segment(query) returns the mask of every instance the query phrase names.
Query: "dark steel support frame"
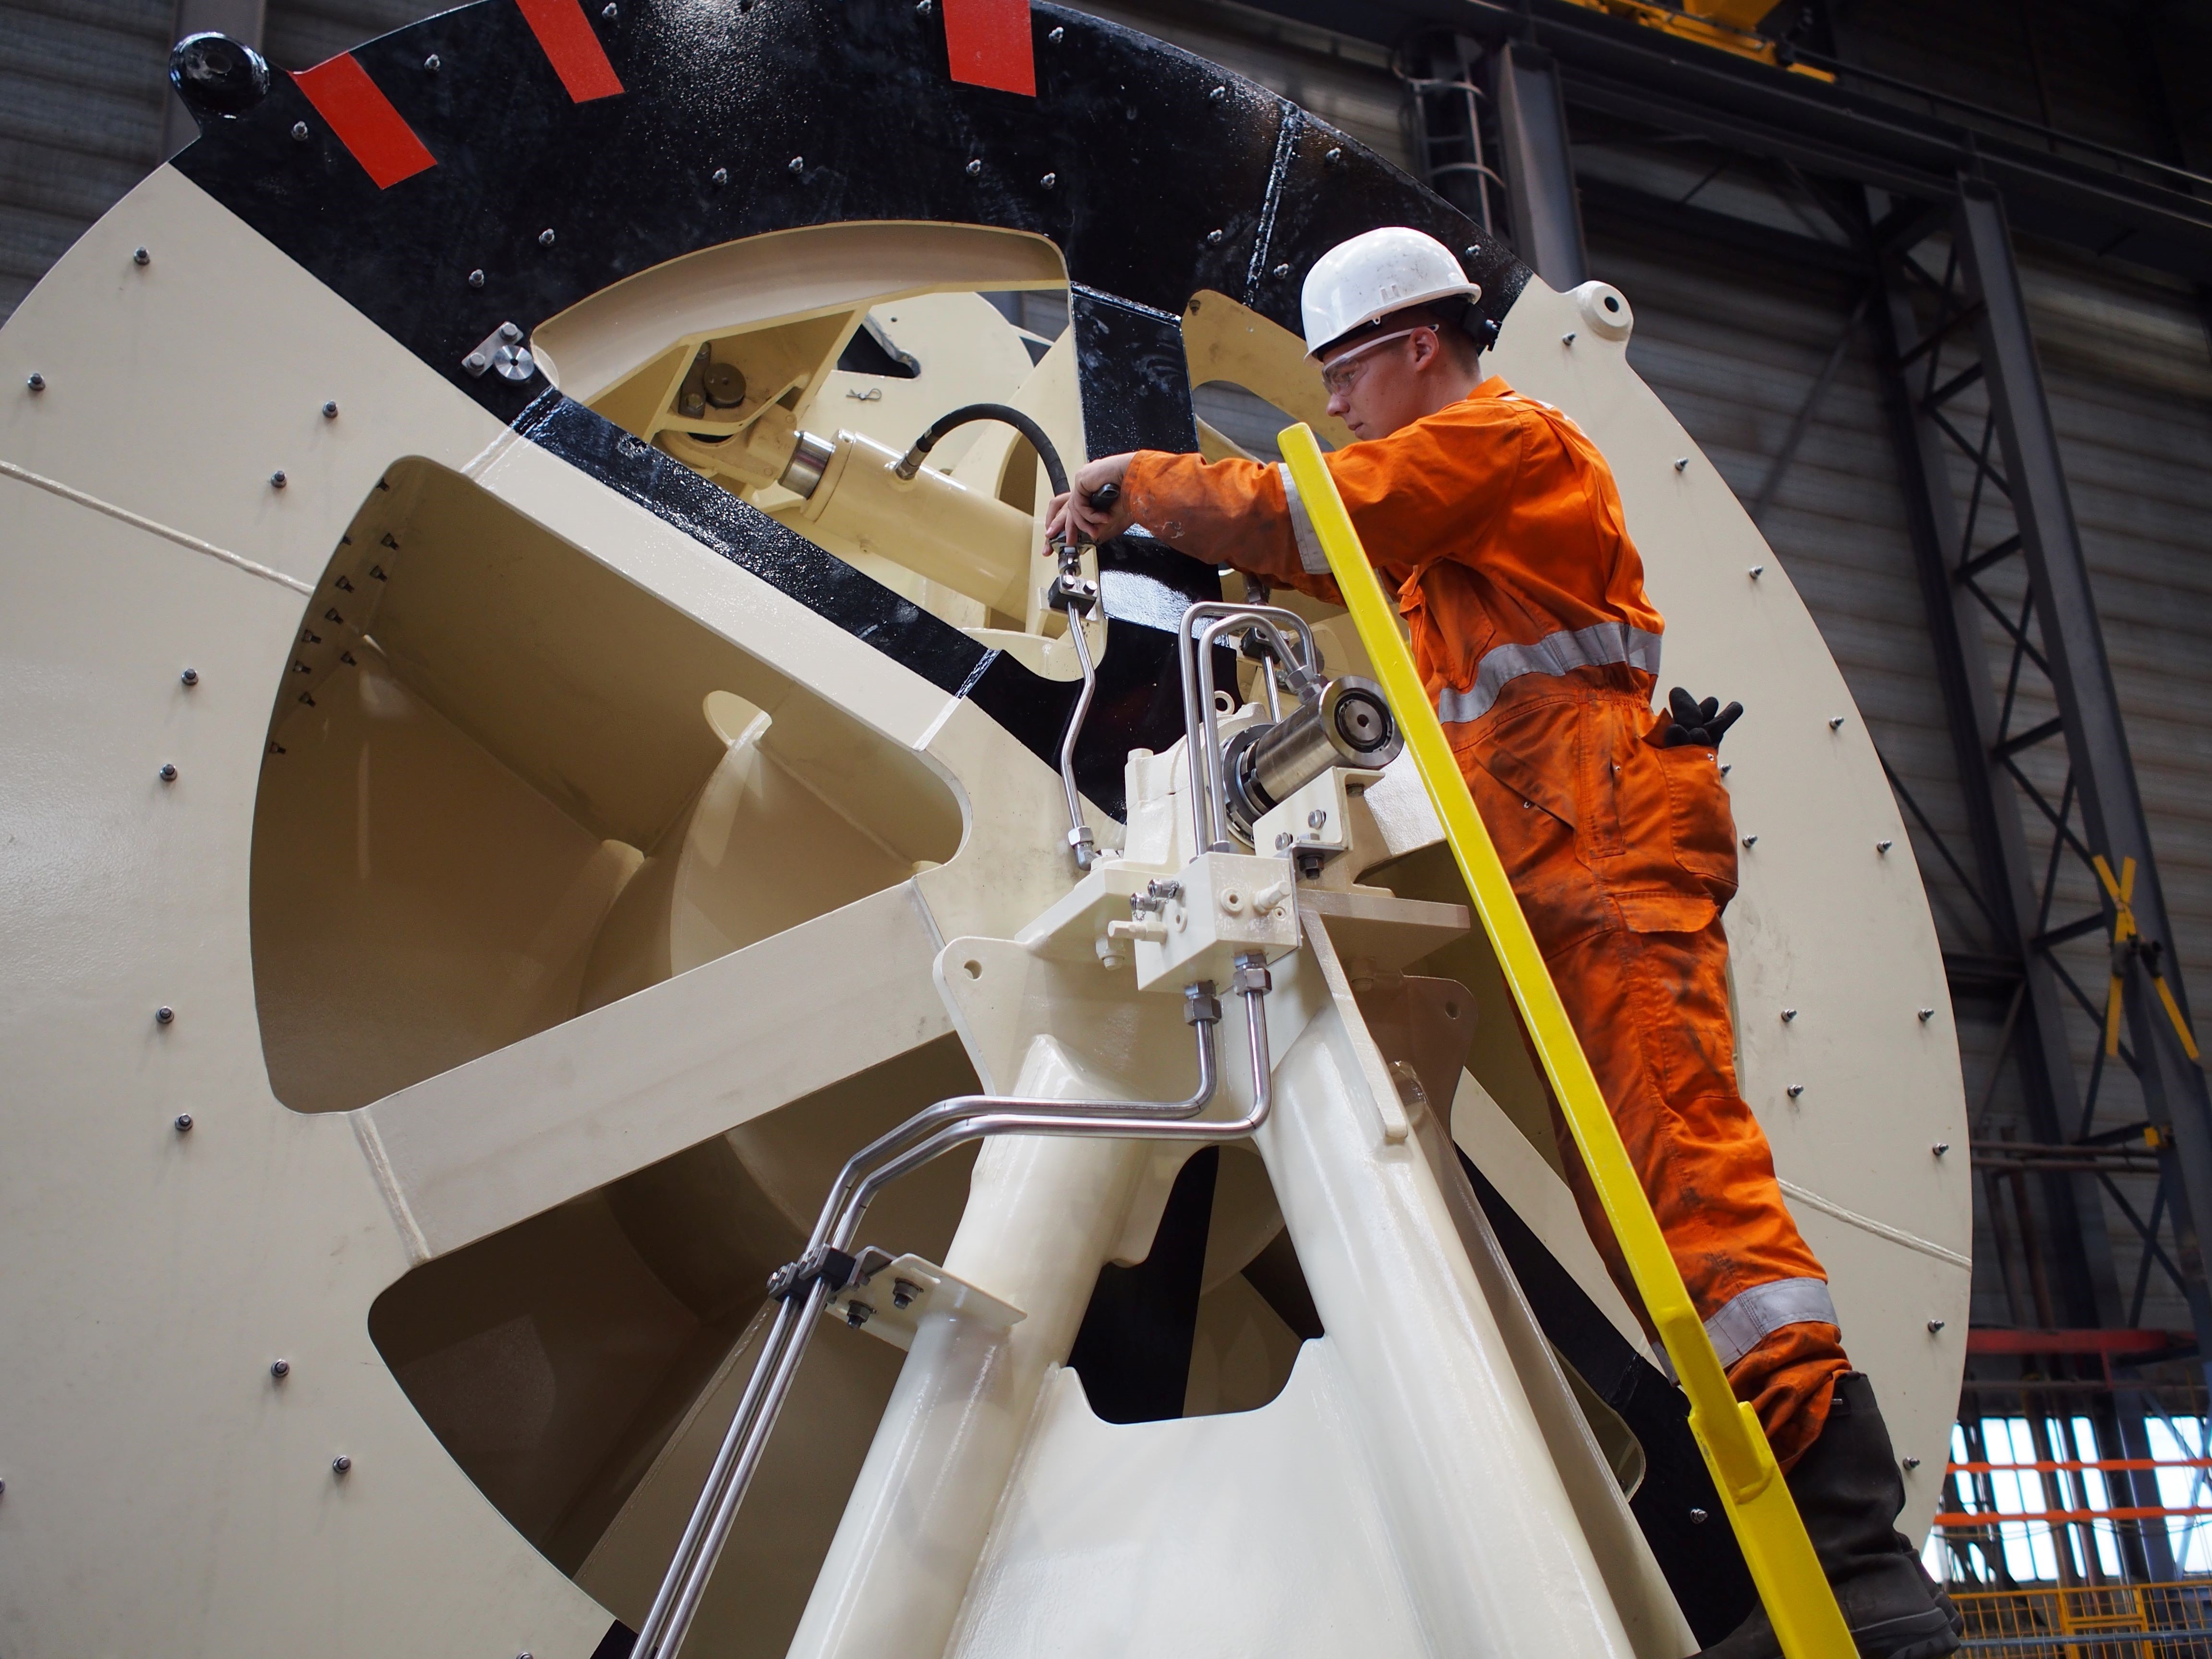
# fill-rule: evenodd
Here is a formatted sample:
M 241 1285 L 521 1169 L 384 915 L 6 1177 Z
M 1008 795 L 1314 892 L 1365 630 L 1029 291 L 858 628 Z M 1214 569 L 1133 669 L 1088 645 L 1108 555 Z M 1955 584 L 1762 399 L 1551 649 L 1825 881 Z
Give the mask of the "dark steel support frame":
M 2097 910 L 2053 926 L 2054 877 L 2067 858 L 2136 859 L 2138 922 L 2151 939 L 2170 939 L 2142 809 L 2021 294 L 2002 199 L 1984 182 L 1965 179 L 1948 215 L 1909 214 L 1903 226 L 1867 227 L 1886 298 L 1877 319 L 1899 459 L 1908 485 L 1914 541 L 1982 878 L 1969 889 L 2022 978 L 2025 1001 L 2014 1026 L 2033 1121 L 2056 1141 L 2095 1144 L 2100 1051 L 2086 1091 L 2077 1087 L 2067 1035 L 2069 1000 L 2100 1020 L 2103 1010 L 2051 954 L 2060 944 L 2112 927 L 2113 905 L 2100 894 Z M 2173 1219 L 2179 1276 L 2203 1349 L 2212 1353 L 2212 1305 L 2194 1218 L 2212 1213 L 2212 1109 L 2201 1070 L 2183 1054 L 2139 963 L 2127 959 L 2125 999 L 2131 1042 L 2121 1053 L 2137 1077 L 2159 1138 L 2162 1206 Z M 2011 729 L 2021 676 L 2030 665 L 2045 677 L 2059 714 L 2024 731 Z M 2021 754 L 2062 738 L 2069 769 L 2055 805 L 2021 766 Z M 2027 568 L 2027 602 L 2016 616 L 1997 604 L 1978 579 L 1992 567 L 2017 557 Z M 2015 520 L 2015 532 L 1978 550 L 1972 538 L 1984 501 L 2002 495 Z M 2040 872 L 2029 851 L 2019 804 L 2024 797 L 2053 827 L 2053 847 Z M 1962 432 L 1949 404 L 1972 385 L 1984 388 L 1989 407 L 1978 438 Z M 2002 699 L 1992 684 L 1983 646 L 1985 617 L 2008 641 Z M 1964 456 L 1973 471 L 1966 524 L 1954 510 L 1946 450 Z M 1938 228 L 1949 231 L 1948 264 L 1940 283 L 1916 259 L 1917 248 Z M 2122 1322 L 2108 1264 L 2091 1259 L 2100 1324 Z M 1936 291 L 1936 317 L 1923 330 L 1911 303 L 1914 288 Z M 2074 1174 L 2081 1207 L 2100 1207 L 2090 1175 Z M 1972 359 L 1946 375 L 1945 353 L 1971 347 Z
M 2057 944 L 2110 923 L 2109 907 L 2074 924 L 2049 926 L 2055 878 L 2065 853 L 2084 856 L 2082 838 L 2068 827 L 2077 807 L 2092 844 L 2110 848 L 2108 819 L 2087 815 L 2090 788 L 2113 786 L 2115 759 L 2090 747 L 2117 737 L 2117 764 L 2137 828 L 2133 844 L 2148 848 L 2081 550 L 2033 349 L 2001 199 L 1984 183 L 1965 179 L 1948 215 L 1910 208 L 1885 228 L 1861 220 L 1883 295 L 1875 318 L 1880 361 L 1925 606 L 1980 878 L 1970 880 L 1940 842 L 1988 925 L 1997 955 L 2019 977 L 1996 1066 L 2008 1049 L 2019 1069 L 2028 1115 L 2038 1138 L 2054 1145 L 2094 1139 L 2097 1079 L 2081 1089 L 2069 1044 L 2069 995 L 2080 993 L 2051 952 Z M 2165 1261 L 2190 1302 L 2202 1352 L 2210 1352 L 2205 1277 L 2180 1194 L 2178 1146 L 2167 1141 L 2151 1221 L 2142 1222 L 2105 1175 L 2080 1170 L 2040 1176 L 2044 1211 L 2053 1228 L 2081 1247 L 2057 1254 L 2068 1318 L 2085 1324 L 2121 1328 L 2138 1318 L 2149 1264 Z M 2098 1418 L 2101 1438 L 2130 1459 L 2151 1455 L 2141 1395 L 2121 1389 Z M 2141 1236 L 2145 1255 L 2131 1297 L 2123 1304 L 2101 1199 L 2107 1188 Z M 2024 750 L 2064 736 L 2071 772 L 2055 810 L 2018 763 Z M 2046 676 L 2062 714 L 2022 732 L 2009 729 L 2021 670 L 2031 663 Z M 2122 1533 L 2127 1576 L 2160 1580 L 2173 1575 L 2170 1541 L 2158 1528 Z M 1977 579 L 1995 564 L 2017 556 L 2027 564 L 2029 608 L 2016 617 L 2001 611 Z M 2015 532 L 1978 550 L 1972 538 L 1983 502 L 1994 493 L 2010 502 Z M 2020 805 L 2023 794 L 2055 825 L 2054 847 L 2043 871 L 2030 853 Z M 1974 384 L 1985 387 L 1990 408 L 1978 440 L 1961 432 L 1948 405 Z M 2009 647 L 2003 698 L 1993 688 L 1982 629 L 1985 614 L 1995 618 Z M 2125 1506 L 2157 1506 L 2154 1475 L 2122 1473 L 2112 1482 Z M 1948 450 L 1962 453 L 1974 471 L 1967 516 L 1962 524 L 1953 498 Z M 1949 232 L 1949 260 L 1939 284 L 1914 256 L 1936 229 Z M 2170 1211 L 2182 1267 L 2174 1270 L 2156 1244 L 2159 1212 Z M 1915 289 L 1937 290 L 1935 319 L 1923 328 L 1912 301 Z M 2067 658 L 2059 656 L 2048 621 L 2066 608 Z M 1946 374 L 1946 349 L 1972 359 Z M 2133 987 L 2138 1022 L 2147 986 Z
M 2063 807 L 2056 819 L 2063 843 L 2076 854 L 2102 854 L 2116 872 L 2128 858 L 2136 861 L 2134 911 L 2146 938 L 2171 943 L 2172 935 L 2084 554 L 2042 385 L 2001 198 L 1987 186 L 1969 179 L 1961 188 L 1954 230 L 1966 284 L 1983 308 L 1975 327 L 2036 615 L 2040 654 L 2058 704 L 2058 732 L 2039 727 L 2006 741 L 2021 744 L 2063 734 L 2069 763 L 2069 786 L 2082 827 L 2079 838 L 2068 832 Z M 2124 988 L 2133 1066 L 2151 1121 L 2160 1131 L 2161 1170 L 2200 1350 L 2212 1355 L 2212 1304 L 2198 1239 L 2198 1218 L 2212 1218 L 2212 1103 L 2203 1072 L 2184 1054 L 2139 960 L 2130 957 Z M 2099 912 L 2072 929 L 2110 933 L 2116 916 L 2110 899 L 2100 895 Z M 2177 962 L 2166 976 L 2185 1018 L 2188 1006 Z M 2045 927 L 2034 945 L 2042 953 L 2067 930 Z M 2008 748 L 2002 763 L 2015 782 L 2028 787 Z M 2094 1125 L 2084 1121 L 2074 1138 L 2089 1134 Z

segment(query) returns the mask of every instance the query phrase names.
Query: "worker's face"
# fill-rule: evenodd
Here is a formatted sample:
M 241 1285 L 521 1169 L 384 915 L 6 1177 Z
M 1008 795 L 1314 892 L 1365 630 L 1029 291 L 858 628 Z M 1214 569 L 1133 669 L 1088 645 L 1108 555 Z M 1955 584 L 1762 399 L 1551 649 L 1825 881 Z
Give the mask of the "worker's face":
M 1435 328 L 1419 325 L 1396 334 L 1352 343 L 1325 356 L 1321 374 L 1328 396 L 1328 412 L 1341 419 L 1358 439 L 1385 437 L 1436 410 L 1437 382 L 1449 367 Z

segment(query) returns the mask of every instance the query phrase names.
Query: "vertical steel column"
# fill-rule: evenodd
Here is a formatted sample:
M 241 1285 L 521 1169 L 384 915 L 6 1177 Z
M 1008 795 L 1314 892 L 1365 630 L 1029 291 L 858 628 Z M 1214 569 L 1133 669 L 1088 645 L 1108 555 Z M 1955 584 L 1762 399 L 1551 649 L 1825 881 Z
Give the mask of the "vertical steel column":
M 1942 284 L 1944 310 L 1923 335 L 1907 297 L 1910 252 L 1939 222 L 1922 219 L 1875 250 L 1886 299 L 1876 317 L 1917 562 L 1975 848 L 1984 912 L 2023 977 L 2014 1045 L 2031 1121 L 2039 1139 L 2071 1142 L 2088 1132 L 2068 1037 L 2069 1010 L 2049 949 L 2011 762 L 2021 749 L 2063 734 L 2089 849 L 2138 860 L 2137 897 L 2154 893 L 2147 835 L 2080 542 L 2025 312 L 2001 201 L 1985 184 L 1966 180 L 1948 216 L 1955 275 Z M 2012 556 L 2024 560 L 2040 649 L 2060 717 L 2027 732 L 2008 733 L 1991 684 L 1971 580 L 1979 570 Z M 2093 1176 L 2044 1177 L 2045 1206 L 2059 1236 L 2079 1244 L 2055 1264 L 2070 1319 L 2111 1328 L 2126 1323 L 2100 1193 Z M 2204 1109 L 2203 1079 L 2173 1045 L 2162 1066 L 2156 1054 L 2172 1041 L 2147 983 L 2129 986 L 2137 1066 L 2151 1117 L 2163 1127 L 2194 1098 L 2196 1152 L 2212 1152 L 2212 1113 Z M 2212 1181 L 2194 1188 L 2184 1163 L 2192 1149 L 2172 1133 L 2161 1153 L 2184 1284 L 2203 1352 L 2212 1355 L 2212 1308 L 2191 1218 L 2206 1213 Z M 1954 507 L 1944 446 L 1947 438 L 1972 458 L 1984 487 L 2002 490 L 2013 512 L 2016 533 L 1978 554 Z M 2124 1457 L 2149 1456 L 2143 1395 L 2123 1389 L 2094 1415 Z M 2166 1578 L 2174 1567 L 2164 1530 L 2148 1525 L 2121 1538 L 2130 1577 Z M 1978 380 L 1989 397 L 1989 423 L 1977 459 L 1941 406 Z M 2121 1505 L 2157 1507 L 2155 1479 L 2122 1474 L 2112 1481 Z M 1970 325 L 1976 362 L 1940 378 L 1936 367 L 1946 341 L 1966 336 Z M 2163 908 L 2138 912 L 2146 933 L 2166 939 Z M 1989 468 L 1993 438 L 2002 471 Z
M 1515 247 L 1553 289 L 1565 292 L 1588 280 L 1587 257 L 1570 152 L 1565 106 L 1555 65 L 1550 55 L 1528 42 L 1505 41 L 1490 53 L 1492 94 L 1497 108 Z
M 2087 567 L 2034 349 L 2001 198 L 1990 185 L 1963 181 L 1953 231 L 1968 292 L 1978 298 L 1978 343 L 2051 680 L 2057 701 L 2087 843 L 2118 872 L 2127 857 L 2137 860 L 2134 910 L 2145 937 L 2172 945 L 2148 830 Z M 2212 1304 L 2197 1230 L 2199 1218 L 2212 1217 L 2212 1109 L 2203 1072 L 2183 1054 L 2140 964 L 2130 962 L 2124 989 L 2136 1071 L 2150 1120 L 2161 1129 L 2160 1157 L 2182 1276 L 2203 1364 L 2212 1360 Z M 2150 1455 L 2142 1401 L 2116 1400 L 2123 1452 L 2133 1459 Z M 2150 1576 L 2172 1576 L 2170 1540 L 2160 1528 L 2145 1526 L 2142 1540 Z M 2154 1475 L 2115 1482 L 2142 1507 L 2159 1504 Z M 2168 981 L 2185 1016 L 2187 1006 L 2177 958 L 2169 963 Z
M 1943 437 L 1927 417 L 1911 382 L 1906 354 L 1926 355 L 1935 339 L 1923 337 L 1899 268 L 1918 236 L 1904 245 L 1877 251 L 1884 295 L 1871 313 L 1887 383 L 1887 404 L 1926 613 L 1976 858 L 1979 894 L 1999 945 L 2024 979 L 2025 993 L 2014 1040 L 2029 1117 L 2039 1139 L 2051 1145 L 2071 1139 L 2081 1115 L 2081 1097 L 2068 1044 L 2063 994 L 2048 961 L 2035 945 L 2036 877 L 2017 799 L 1996 754 L 2002 738 L 2000 714 L 1987 669 L 1978 614 L 1962 597 L 1954 573 L 1970 554 L 1950 488 Z M 2082 1238 L 2083 1249 L 2057 1262 L 2065 1317 L 2083 1326 L 2119 1324 L 2124 1313 L 2098 1191 L 2092 1176 L 2051 1174 L 2039 1179 L 2047 1211 L 2063 1235 Z
M 2037 363 L 2001 200 L 1992 187 L 1972 179 L 1962 185 L 1954 234 L 1969 290 L 1982 305 L 1975 327 L 2051 684 L 2055 692 L 2088 846 L 2118 872 L 2130 857 L 2138 865 L 2132 907 L 2143 935 L 2167 945 L 2166 979 L 2185 1017 L 2188 1006 L 2091 585 Z M 2151 1121 L 2159 1127 L 2180 1260 L 2202 1353 L 2212 1358 L 2212 1307 L 2197 1232 L 2201 1219 L 2212 1217 L 2212 1105 L 2203 1073 L 2184 1052 L 2140 963 L 2130 961 L 2124 990 L 2136 1069 Z

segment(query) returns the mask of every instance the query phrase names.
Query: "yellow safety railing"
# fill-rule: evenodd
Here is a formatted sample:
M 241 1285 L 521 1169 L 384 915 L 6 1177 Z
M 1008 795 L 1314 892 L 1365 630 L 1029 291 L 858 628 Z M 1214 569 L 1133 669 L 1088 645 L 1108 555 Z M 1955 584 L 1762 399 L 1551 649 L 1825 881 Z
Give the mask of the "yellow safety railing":
M 1691 1423 L 1759 1595 L 1787 1659 L 1855 1659 L 1854 1645 L 1753 1407 L 1737 1401 L 1684 1284 L 1498 854 L 1454 758 L 1386 598 L 1309 428 L 1301 422 L 1279 434 L 1280 450 L 1437 812 L 1480 920 L 1651 1318 L 1691 1405 Z

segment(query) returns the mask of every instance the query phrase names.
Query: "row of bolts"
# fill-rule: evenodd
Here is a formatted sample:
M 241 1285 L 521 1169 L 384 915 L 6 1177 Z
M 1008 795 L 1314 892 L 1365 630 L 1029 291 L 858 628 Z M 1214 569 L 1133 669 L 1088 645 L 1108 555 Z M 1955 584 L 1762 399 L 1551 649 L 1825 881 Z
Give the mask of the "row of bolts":
M 289 134 L 295 142 L 305 143 L 313 136 L 307 122 L 295 122 Z M 1226 102 L 1230 91 L 1225 84 L 1216 84 L 1206 95 L 1209 102 L 1218 106 Z M 1331 146 L 1323 153 L 1323 162 L 1332 167 L 1341 165 L 1345 156 L 1341 147 Z M 963 170 L 970 178 L 981 178 L 985 169 L 981 158 L 974 156 L 966 162 Z M 1202 240 L 1208 246 L 1219 246 L 1225 240 L 1225 230 L 1218 228 L 1207 232 Z M 482 289 L 487 282 L 486 272 L 479 267 L 468 272 L 467 282 L 471 288 Z M 600 17 L 611 25 L 619 18 L 619 7 L 611 0 L 600 10 Z M 424 58 L 422 67 L 427 73 L 438 74 L 443 67 L 441 57 L 434 52 Z M 717 167 L 708 177 L 716 187 L 726 186 L 730 177 L 726 167 Z M 787 164 L 787 170 L 794 174 L 803 174 L 807 167 L 804 155 L 793 155 Z M 1057 188 L 1057 173 L 1049 171 L 1039 177 L 1039 186 L 1048 191 Z M 1065 41 L 1065 27 L 1055 27 L 1047 33 L 1048 44 L 1056 46 Z M 916 0 L 915 10 L 925 18 L 934 11 L 934 0 Z M 547 227 L 537 238 L 542 246 L 551 246 L 556 240 L 555 230 Z M 1279 279 L 1288 276 L 1292 267 L 1283 262 L 1273 266 L 1272 275 Z M 1476 258 L 1480 250 L 1471 246 L 1465 251 L 1469 258 Z M 739 10 L 749 10 L 752 0 L 739 0 Z M 146 264 L 145 249 L 138 250 L 137 263 Z
M 33 371 L 27 376 L 26 386 L 33 394 L 47 389 L 49 382 L 43 372 Z M 132 262 L 136 266 L 145 267 L 151 264 L 150 250 L 141 245 L 133 251 Z M 269 481 L 271 489 L 283 489 L 289 486 L 288 474 L 281 469 L 271 473 Z M 325 419 L 334 420 L 340 411 L 336 400 L 326 400 L 321 406 L 320 411 Z M 163 781 L 174 781 L 174 766 L 165 764 L 161 770 Z M 188 668 L 185 676 L 185 684 L 189 686 L 197 683 L 197 674 Z
M 268 1370 L 273 1380 L 282 1382 L 292 1370 L 289 1358 L 279 1357 L 271 1361 Z M 179 672 L 179 684 L 188 690 L 197 688 L 202 681 L 198 669 L 188 665 Z M 175 763 L 164 761 L 156 772 L 163 784 L 175 783 L 180 775 Z M 155 1024 L 167 1028 L 177 1018 L 173 1006 L 162 1005 L 155 1011 Z M 342 1453 L 332 1458 L 331 1467 L 335 1475 L 344 1476 L 351 1468 L 351 1457 Z M 180 1113 L 173 1121 L 179 1133 L 190 1133 L 195 1123 L 190 1113 Z M 33 372 L 27 376 L 27 386 L 33 392 L 45 391 L 47 382 L 42 373 Z M 133 264 L 142 267 L 151 264 L 150 252 L 142 245 L 134 251 Z M 335 400 L 325 403 L 321 411 L 325 418 L 335 418 L 339 410 Z M 272 487 L 285 488 L 287 476 L 281 471 L 271 475 Z M 0 1494 L 5 1492 L 5 1479 L 0 1479 Z M 531 1659 L 530 1654 L 519 1655 L 517 1659 Z
M 281 1383 L 289 1376 L 293 1367 L 288 1358 L 279 1356 L 270 1361 L 267 1372 L 273 1381 Z M 353 1463 L 349 1455 L 341 1453 L 331 1457 L 330 1467 L 335 1477 L 343 1478 L 350 1471 Z M 187 665 L 179 674 L 179 683 L 187 690 L 196 689 L 202 682 L 198 669 Z M 166 1027 L 173 1024 L 177 1017 L 172 1006 L 163 1005 L 155 1009 L 155 1024 Z M 156 774 L 163 783 L 174 783 L 179 774 L 173 763 L 163 763 Z M 178 1133 L 188 1133 L 195 1125 L 191 1113 L 180 1113 L 173 1121 Z M 531 1659 L 530 1654 L 523 1653 L 517 1659 Z M 4 1481 L 0 1481 L 0 1492 L 4 1492 Z M 335 404 L 325 412 L 335 413 Z
M 33 371 L 27 376 L 26 386 L 33 393 L 45 391 L 49 384 L 43 372 Z M 270 475 L 271 487 L 281 489 L 288 487 L 288 474 L 280 469 Z M 478 268 L 469 272 L 468 281 L 471 287 L 482 288 L 487 280 L 484 271 Z M 339 412 L 336 400 L 326 400 L 320 411 L 325 419 L 335 419 Z M 134 262 L 141 266 L 151 263 L 149 251 L 142 246 L 135 251 Z M 555 240 L 555 232 L 549 228 L 539 234 L 540 244 L 550 246 Z M 1764 574 L 1764 564 L 1748 567 L 1748 575 L 1755 580 Z M 1685 471 L 1689 464 L 1687 457 L 1677 459 L 1673 465 L 1677 473 Z M 1207 234 L 1208 243 L 1218 242 L 1223 234 L 1218 230 Z M 1837 729 L 1844 722 L 1839 715 L 1830 720 L 1831 729 Z M 1286 275 L 1290 267 L 1279 264 L 1274 269 L 1277 276 Z M 803 165 L 803 158 L 794 157 L 791 165 L 795 171 Z M 726 179 L 726 171 L 718 169 L 714 178 L 719 184 Z M 969 163 L 970 172 L 981 169 L 980 161 Z M 1048 187 L 1055 176 L 1048 173 L 1043 180 Z M 1885 842 L 1878 844 L 1886 852 L 1890 843 Z M 1751 845 L 1755 836 L 1744 843 Z

